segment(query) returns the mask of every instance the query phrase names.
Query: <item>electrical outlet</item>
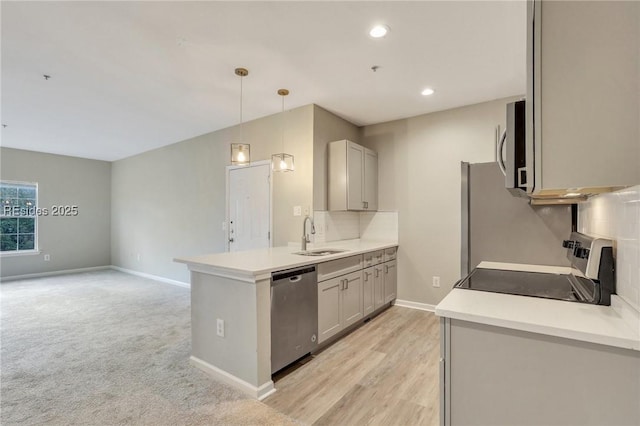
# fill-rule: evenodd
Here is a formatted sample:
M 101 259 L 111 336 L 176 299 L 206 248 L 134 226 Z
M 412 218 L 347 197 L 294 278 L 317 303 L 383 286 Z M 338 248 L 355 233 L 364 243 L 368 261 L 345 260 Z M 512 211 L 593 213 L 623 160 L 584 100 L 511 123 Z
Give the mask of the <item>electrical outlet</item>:
M 218 318 L 217 321 L 217 335 L 221 337 L 224 337 L 225 335 L 225 331 L 224 320 Z
M 302 207 L 300 206 L 294 206 L 293 209 L 293 216 L 301 216 L 302 214 Z
M 433 276 L 432 279 L 432 283 L 433 287 L 440 287 L 440 277 L 438 276 Z
M 45 254 L 44 257 L 44 261 L 48 261 L 46 262 L 50 261 L 50 256 L 49 254 Z
M 305 206 L 304 209 L 304 215 L 306 216 L 310 215 L 310 208 L 309 206 Z

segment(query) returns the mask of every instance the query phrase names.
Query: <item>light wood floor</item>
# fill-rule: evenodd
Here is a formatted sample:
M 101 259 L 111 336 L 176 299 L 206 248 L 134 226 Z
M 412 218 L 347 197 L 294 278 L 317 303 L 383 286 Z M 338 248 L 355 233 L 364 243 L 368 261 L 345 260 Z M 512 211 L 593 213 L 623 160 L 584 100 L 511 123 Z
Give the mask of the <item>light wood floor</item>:
M 275 377 L 276 393 L 262 402 L 305 424 L 330 425 L 437 425 L 439 418 L 439 320 L 433 313 L 393 306 L 360 328 L 327 348 L 305 364 L 281 377 Z

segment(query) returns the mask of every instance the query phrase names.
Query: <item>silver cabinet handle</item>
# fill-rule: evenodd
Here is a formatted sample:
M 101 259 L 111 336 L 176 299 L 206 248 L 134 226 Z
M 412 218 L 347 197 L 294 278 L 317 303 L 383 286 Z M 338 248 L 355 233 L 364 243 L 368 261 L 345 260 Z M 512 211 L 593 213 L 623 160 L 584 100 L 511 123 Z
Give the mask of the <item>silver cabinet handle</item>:
M 375 270 L 375 277 L 379 277 L 379 274 L 380 270 L 381 269 L 377 268 Z
M 389 269 L 388 265 L 385 264 L 384 267 L 384 273 L 387 274 Z
M 506 170 L 505 161 L 502 153 L 503 151 L 503 147 L 505 143 L 506 139 L 507 130 L 505 129 L 500 138 L 497 147 L 497 159 L 498 165 L 503 175 L 506 176 Z M 497 133 L 499 134 L 499 127 Z

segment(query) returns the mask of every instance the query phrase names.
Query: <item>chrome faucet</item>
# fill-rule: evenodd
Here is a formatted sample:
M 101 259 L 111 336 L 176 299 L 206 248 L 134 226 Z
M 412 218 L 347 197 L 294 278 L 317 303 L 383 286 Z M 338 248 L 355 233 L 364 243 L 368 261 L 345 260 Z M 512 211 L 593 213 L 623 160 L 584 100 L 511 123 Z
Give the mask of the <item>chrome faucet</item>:
M 302 241 L 301 248 L 302 252 L 307 250 L 307 245 L 310 241 L 309 235 L 306 232 L 306 225 L 307 221 L 309 221 L 311 225 L 311 234 L 315 234 L 315 228 L 313 220 L 310 216 L 306 216 L 303 222 L 303 228 Z

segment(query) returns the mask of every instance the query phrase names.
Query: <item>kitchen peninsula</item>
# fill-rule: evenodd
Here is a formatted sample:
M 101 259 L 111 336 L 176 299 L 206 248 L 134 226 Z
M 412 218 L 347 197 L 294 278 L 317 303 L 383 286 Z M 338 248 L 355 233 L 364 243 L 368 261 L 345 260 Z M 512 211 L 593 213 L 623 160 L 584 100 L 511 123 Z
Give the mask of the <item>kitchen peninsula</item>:
M 282 247 L 236 252 L 221 253 L 174 259 L 187 265 L 191 276 L 191 293 L 192 363 L 217 379 L 233 386 L 258 399 L 263 399 L 275 391 L 271 375 L 271 299 L 270 294 L 271 276 L 273 272 L 330 261 L 396 247 L 398 242 L 388 241 L 349 240 L 326 243 L 326 247 L 345 251 L 338 253 L 314 257 L 296 254 L 300 247 Z

